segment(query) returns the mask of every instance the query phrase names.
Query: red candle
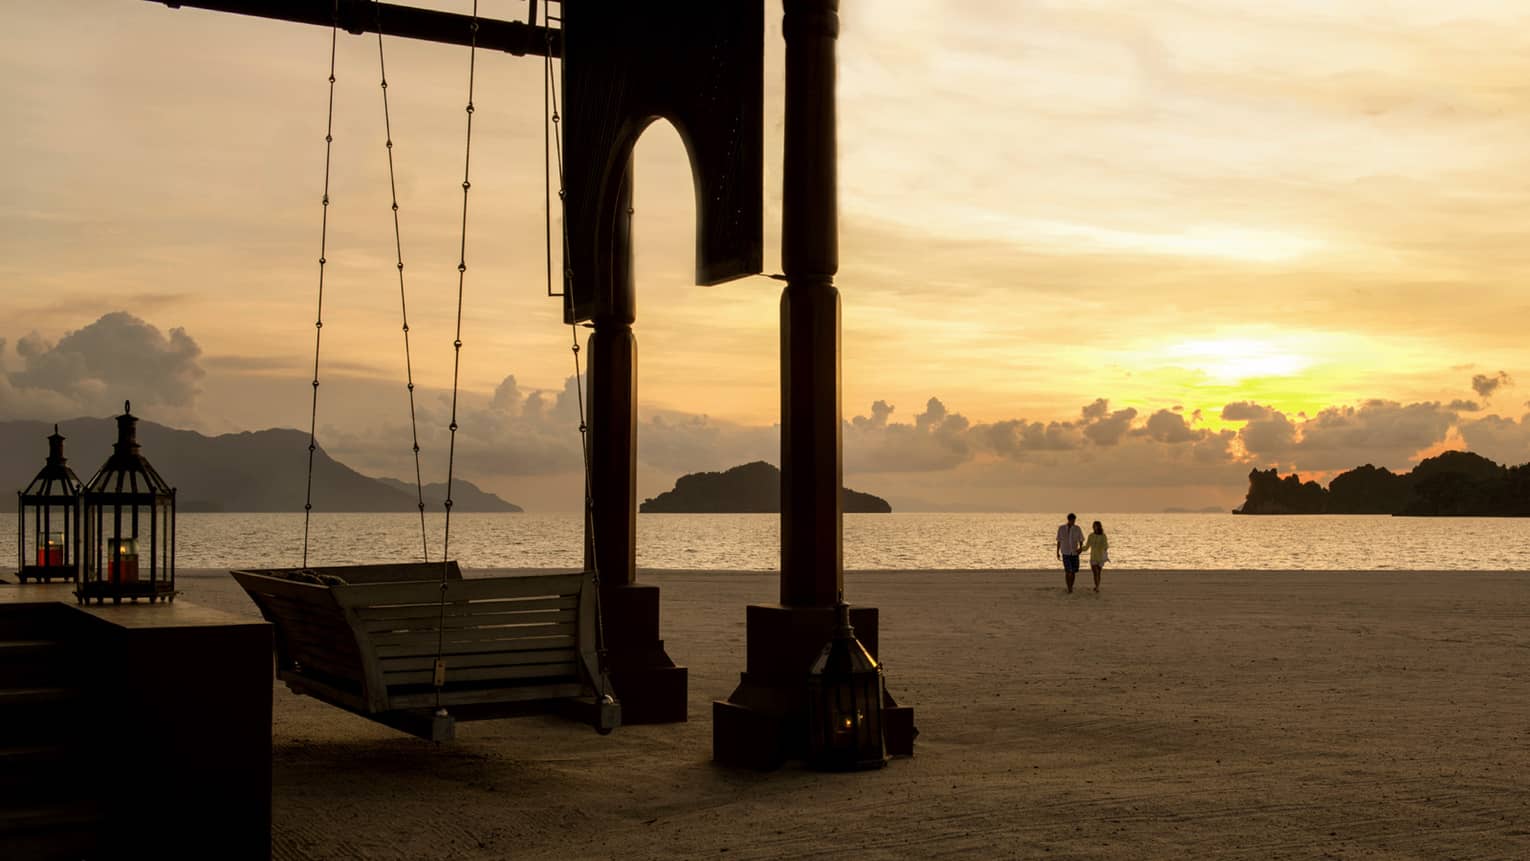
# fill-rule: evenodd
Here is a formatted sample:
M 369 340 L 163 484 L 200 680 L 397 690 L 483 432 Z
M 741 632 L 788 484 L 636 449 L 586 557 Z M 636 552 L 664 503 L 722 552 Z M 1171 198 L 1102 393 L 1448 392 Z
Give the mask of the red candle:
M 138 579 L 138 558 L 136 554 L 120 555 L 109 564 L 109 581 L 114 584 L 136 583 Z
M 110 558 L 108 566 L 108 581 L 113 584 L 137 583 L 138 579 L 138 557 L 135 539 L 109 539 Z
M 63 566 L 63 542 L 61 533 L 50 532 L 43 536 L 39 536 L 40 540 L 36 553 L 38 566 Z

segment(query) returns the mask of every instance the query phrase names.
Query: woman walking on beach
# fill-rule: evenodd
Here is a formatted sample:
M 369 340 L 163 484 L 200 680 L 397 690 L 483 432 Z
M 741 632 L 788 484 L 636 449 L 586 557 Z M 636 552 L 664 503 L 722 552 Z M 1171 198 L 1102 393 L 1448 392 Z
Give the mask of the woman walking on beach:
M 1092 523 L 1092 532 L 1087 537 L 1082 549 L 1088 550 L 1090 555 L 1090 564 L 1094 580 L 1094 592 L 1099 593 L 1103 565 L 1109 561 L 1108 550 L 1108 539 L 1099 520 Z

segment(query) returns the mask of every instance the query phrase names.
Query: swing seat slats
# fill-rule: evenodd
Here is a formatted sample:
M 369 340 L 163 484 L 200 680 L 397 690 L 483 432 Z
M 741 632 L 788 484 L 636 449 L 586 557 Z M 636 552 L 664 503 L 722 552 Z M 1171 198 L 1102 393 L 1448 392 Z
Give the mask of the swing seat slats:
M 619 705 L 600 701 L 600 691 L 608 690 L 596 657 L 594 586 L 583 573 L 463 579 L 454 562 L 444 570 L 440 563 L 231 571 L 276 631 L 277 676 L 294 690 L 397 728 L 434 738 L 451 734 L 450 720 L 427 719 L 435 709 L 469 705 L 474 715 L 493 716 L 485 707 L 498 704 L 521 707 L 573 699 L 593 708 L 582 709 L 603 733 L 619 724 Z M 439 690 L 433 685 L 438 654 L 445 665 L 445 683 Z

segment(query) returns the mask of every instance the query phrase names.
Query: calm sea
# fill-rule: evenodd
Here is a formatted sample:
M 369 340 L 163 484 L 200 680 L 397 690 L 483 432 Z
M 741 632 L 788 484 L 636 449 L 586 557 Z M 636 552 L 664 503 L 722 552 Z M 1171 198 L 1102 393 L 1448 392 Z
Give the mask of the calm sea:
M 1083 514 L 1084 523 L 1100 518 L 1110 537 L 1113 569 L 1441 569 L 1530 570 L 1530 519 L 1398 518 L 1383 516 L 1235 516 L 1227 514 Z M 1056 567 L 1052 546 L 1059 517 L 1041 514 L 902 514 L 845 516 L 844 558 L 847 569 L 1031 569 Z M 779 565 L 778 515 L 638 515 L 638 566 L 650 568 L 718 570 L 776 570 Z M 580 567 L 582 522 L 577 514 L 459 514 L 452 518 L 451 554 L 466 567 Z M 298 514 L 182 514 L 178 520 L 177 563 L 181 568 L 293 567 L 301 563 L 302 515 Z M 420 559 L 422 541 L 417 514 L 314 514 L 310 539 L 310 564 L 351 564 Z M 441 553 L 442 517 L 427 518 L 427 539 L 432 559 Z M 15 514 L 0 517 L 0 535 L 15 536 Z

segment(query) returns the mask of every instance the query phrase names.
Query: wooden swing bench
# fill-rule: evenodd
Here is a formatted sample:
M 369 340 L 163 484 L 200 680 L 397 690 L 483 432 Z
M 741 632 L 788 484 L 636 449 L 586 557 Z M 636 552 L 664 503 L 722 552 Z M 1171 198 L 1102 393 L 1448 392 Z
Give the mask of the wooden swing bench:
M 559 711 L 589 722 L 604 735 L 620 724 L 620 708 L 598 663 L 595 589 L 588 574 L 578 573 L 463 579 L 455 561 L 448 564 L 426 563 L 232 571 L 233 575 L 274 628 L 277 675 L 290 689 L 394 728 L 438 742 L 452 740 L 456 720 L 488 719 L 541 711 Z M 435 670 L 438 654 L 445 666 L 444 683 L 436 688 Z

